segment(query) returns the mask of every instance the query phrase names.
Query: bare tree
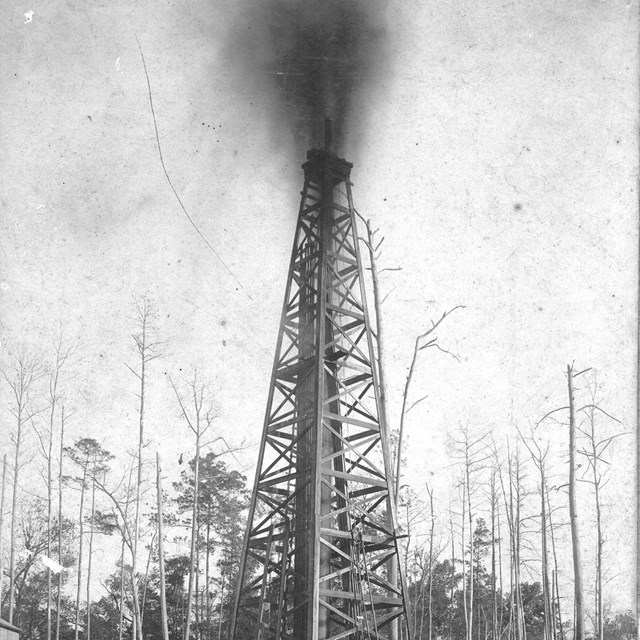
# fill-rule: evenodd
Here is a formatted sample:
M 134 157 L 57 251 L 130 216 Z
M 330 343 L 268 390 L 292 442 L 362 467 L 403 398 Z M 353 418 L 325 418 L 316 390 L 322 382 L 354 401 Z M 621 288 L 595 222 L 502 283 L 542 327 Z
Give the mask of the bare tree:
M 429 622 L 428 629 L 428 640 L 432 640 L 433 634 L 433 564 L 435 559 L 434 552 L 435 518 L 433 494 L 433 489 L 427 485 L 426 489 L 429 499 L 430 528 L 429 537 L 429 554 L 428 577 L 428 618 Z
M 549 529 L 549 536 L 551 544 L 551 550 L 553 561 L 552 583 L 551 587 L 552 591 L 553 617 L 554 621 L 557 620 L 557 635 L 564 640 L 564 628 L 562 622 L 561 600 L 559 591 L 558 580 L 558 563 L 556 547 L 555 525 L 553 519 L 553 510 L 551 507 L 549 492 L 547 489 L 546 493 L 547 499 L 547 509 Z
M 51 558 L 53 541 L 52 532 L 54 495 L 53 466 L 54 461 L 53 450 L 57 408 L 62 397 L 60 391 L 60 378 L 64 365 L 69 359 L 73 351 L 73 347 L 64 347 L 62 335 L 60 335 L 55 346 L 54 360 L 49 373 L 48 394 L 49 415 L 45 434 L 37 433 L 46 463 L 47 515 L 47 557 Z M 53 579 L 51 567 L 47 565 L 47 640 L 51 640 L 52 634 L 52 623 Z M 59 518 L 59 536 L 61 528 L 61 522 Z
M 186 422 L 189 429 L 195 437 L 194 472 L 194 483 L 192 509 L 189 574 L 186 618 L 184 632 L 184 640 L 189 640 L 190 630 L 192 619 L 196 564 L 196 547 L 199 513 L 198 509 L 199 475 L 200 458 L 202 439 L 211 428 L 214 417 L 212 409 L 205 406 L 205 396 L 207 389 L 207 385 L 199 379 L 196 370 L 192 379 L 188 384 L 188 392 L 191 409 L 187 409 L 187 401 L 180 393 L 171 379 L 169 379 L 179 404 L 182 416 Z
M 0 603 L 2 603 L 2 598 L 4 582 L 4 551 L 3 547 L 4 533 L 4 519 L 5 497 L 7 463 L 7 455 L 3 454 L 2 479 L 2 485 L 0 491 L 1 495 L 0 500 Z
M 512 451 L 507 439 L 507 483 L 505 483 L 501 464 L 497 468 L 505 509 L 505 514 L 509 532 L 510 604 L 509 608 L 510 616 L 508 627 L 508 638 L 522 640 L 526 639 L 526 629 L 521 584 L 521 545 L 522 523 L 521 509 L 524 501 L 523 472 L 519 450 Z M 498 456 L 494 447 L 494 456 Z
M 9 410 L 15 419 L 15 429 L 11 435 L 14 447 L 13 487 L 10 528 L 9 589 L 8 593 L 9 603 L 8 622 L 13 623 L 15 600 L 15 581 L 17 538 L 17 517 L 18 497 L 20 489 L 20 481 L 21 457 L 25 425 L 33 419 L 41 411 L 32 407 L 32 393 L 34 384 L 42 372 L 34 358 L 23 351 L 15 356 L 12 368 L 2 373 L 12 393 L 12 403 Z
M 133 629 L 133 640 L 138 636 L 142 640 L 143 636 L 142 618 L 139 599 L 137 580 L 137 567 L 138 543 L 140 532 L 140 512 L 141 492 L 143 481 L 143 457 L 146 391 L 147 377 L 147 367 L 151 361 L 160 356 L 159 349 L 160 343 L 155 340 L 156 329 L 154 323 L 157 315 L 151 301 L 144 295 L 136 304 L 136 316 L 137 332 L 132 335 L 139 358 L 140 366 L 139 372 L 126 365 L 129 370 L 139 379 L 139 407 L 137 463 L 137 476 L 135 500 L 135 516 L 133 529 L 132 572 L 133 609 L 135 622 Z
M 74 447 L 66 447 L 65 451 L 77 466 L 79 466 L 82 472 L 80 477 L 72 479 L 79 488 L 80 492 L 80 501 L 78 522 L 79 524 L 79 544 L 77 574 L 76 599 L 75 624 L 75 640 L 78 640 L 80 631 L 80 608 L 81 584 L 83 564 L 84 520 L 84 507 L 85 493 L 87 486 L 87 480 L 91 455 L 90 449 L 81 445 L 79 440 Z
M 87 604 L 87 615 L 85 631 L 85 639 L 90 640 L 91 628 L 91 584 L 92 552 L 96 509 L 95 504 L 96 488 L 101 485 L 101 478 L 106 474 L 108 462 L 115 457 L 102 448 L 98 442 L 91 438 L 83 438 L 75 442 L 74 447 L 65 447 L 64 451 L 80 471 L 80 475 L 66 478 L 67 482 L 77 488 L 80 492 L 79 519 L 79 536 L 78 569 L 76 588 L 75 639 L 79 640 L 81 607 L 80 609 L 82 577 L 84 557 L 85 513 L 85 502 L 87 490 L 91 489 L 91 496 L 89 524 L 89 541 L 86 592 Z
M 598 441 L 595 434 L 595 413 L 600 412 L 614 421 L 619 422 L 600 407 L 592 394 L 591 403 L 580 407 L 576 406 L 575 396 L 576 390 L 575 382 L 578 377 L 589 372 L 591 367 L 575 373 L 573 364 L 569 364 L 566 371 L 569 405 L 553 409 L 540 419 L 538 425 L 557 412 L 568 411 L 569 423 L 569 475 L 568 490 L 571 540 L 574 580 L 574 639 L 584 640 L 585 634 L 584 589 L 583 584 L 579 522 L 576 495 L 577 471 L 578 467 L 577 460 L 578 452 L 587 457 L 588 461 L 587 473 L 590 469 L 592 474 L 591 484 L 594 484 L 596 496 L 597 540 L 596 577 L 596 633 L 599 639 L 602 632 L 598 620 L 602 618 L 603 608 L 601 598 L 602 580 L 601 570 L 602 566 L 601 548 L 603 543 L 601 524 L 600 495 L 601 483 L 598 462 L 603 460 L 601 456 L 618 435 Z M 560 616 L 559 597 L 557 593 L 557 560 L 555 560 L 555 542 L 552 529 L 552 541 L 556 570 L 555 585 L 558 616 Z M 589 442 L 589 448 L 578 449 L 578 431 L 586 436 Z M 578 416 L 586 412 L 590 426 L 589 430 L 584 430 L 578 422 Z M 563 634 L 561 621 L 559 621 L 562 636 Z
M 585 476 L 590 475 L 590 478 L 582 478 L 593 485 L 596 516 L 596 550 L 594 604 L 595 620 L 595 640 L 603 640 L 604 636 L 603 574 L 603 552 L 604 540 L 602 526 L 601 491 L 608 481 L 606 474 L 609 463 L 604 455 L 616 438 L 625 434 L 617 433 L 608 437 L 600 438 L 596 431 L 596 416 L 597 412 L 618 423 L 620 422 L 600 407 L 597 392 L 598 387 L 597 378 L 594 373 L 594 379 L 591 389 L 590 403 L 583 408 L 587 416 L 588 427 L 584 429 L 578 426 L 579 431 L 587 438 L 587 446 L 577 452 L 586 458 L 588 464 Z
M 404 572 L 405 576 L 410 577 L 409 564 L 410 550 L 414 541 L 414 533 L 417 525 L 423 521 L 425 509 L 423 503 L 418 498 L 414 491 L 407 485 L 403 485 L 400 505 L 403 518 L 402 530 L 404 531 Z M 406 599 L 409 620 L 415 625 L 418 600 L 420 589 L 413 588 L 413 602 L 410 590 L 407 590 Z M 419 549 L 415 552 L 420 555 Z
M 367 232 L 367 238 L 361 238 L 368 250 L 373 287 L 373 298 L 375 314 L 377 344 L 378 348 L 378 368 L 380 418 L 383 429 L 389 429 L 389 423 L 387 411 L 387 402 L 386 367 L 385 363 L 386 357 L 384 334 L 381 309 L 386 297 L 381 300 L 380 293 L 379 277 L 380 273 L 377 266 L 381 246 L 384 241 L 384 237 L 378 241 L 376 237 L 380 229 L 372 230 L 371 220 L 364 221 Z M 391 269 L 383 269 L 383 271 Z
M 576 503 L 576 456 L 577 452 L 576 431 L 576 414 L 574 394 L 574 384 L 575 378 L 585 372 L 574 373 L 573 365 L 567 365 L 567 379 L 569 402 L 569 509 L 570 516 L 574 577 L 575 636 L 576 640 L 585 640 L 584 615 L 584 600 L 581 558 L 581 549 L 579 531 L 578 515 Z
M 518 434 L 529 453 L 533 462 L 539 473 L 539 483 L 538 487 L 540 500 L 541 546 L 541 565 L 542 591 L 544 606 L 544 640 L 552 640 L 555 636 L 555 620 L 553 603 L 553 596 L 549 576 L 548 531 L 547 496 L 547 458 L 550 446 L 548 441 L 543 445 L 536 440 L 534 431 L 527 439 L 518 428 Z
M 475 436 L 471 434 L 468 425 L 460 428 L 458 436 L 452 443 L 452 456 L 456 459 L 461 461 L 463 467 L 461 483 L 462 489 L 462 508 L 463 572 L 463 595 L 465 614 L 466 638 L 472 640 L 474 613 L 474 564 L 473 560 L 474 504 L 473 499 L 479 486 L 478 477 L 483 465 L 490 457 L 490 453 L 487 447 L 486 434 Z M 470 557 L 469 566 L 469 578 L 466 580 L 465 561 L 466 548 L 464 543 L 465 529 L 468 525 Z
M 523 521 L 522 512 L 526 495 L 524 488 L 524 470 L 519 448 L 516 446 L 513 455 L 509 455 L 510 503 L 512 510 L 512 518 L 514 535 L 512 541 L 513 551 L 512 549 L 516 610 L 516 638 L 520 640 L 526 640 L 526 624 L 522 588 L 521 572 L 522 568 L 522 525 Z
M 493 609 L 492 634 L 492 640 L 497 640 L 503 636 L 502 622 L 504 617 L 504 592 L 503 569 L 500 498 L 500 487 L 504 496 L 504 485 L 502 477 L 503 465 L 501 457 L 495 442 L 492 437 L 490 447 L 492 456 L 490 488 L 492 552 L 492 605 Z M 496 596 L 500 592 L 499 605 Z
M 449 523 L 451 543 L 451 572 L 449 588 L 449 600 L 453 604 L 456 578 L 455 567 L 455 531 L 453 521 L 453 509 L 450 503 L 449 510 Z M 452 640 L 453 626 L 453 606 L 449 606 L 448 625 L 448 640 Z
M 148 582 L 152 556 L 155 546 L 155 542 L 157 535 L 157 526 L 152 534 L 151 540 L 147 546 L 147 557 L 144 576 L 143 575 L 142 588 L 141 611 L 141 622 L 144 622 L 144 612 L 145 610 Z
M 398 435 L 398 443 L 395 462 L 396 466 L 394 495 L 396 506 L 398 505 L 401 475 L 401 470 L 402 452 L 404 429 L 404 421 L 406 416 L 411 409 L 428 397 L 424 396 L 414 402 L 407 408 L 410 386 L 413 376 L 418 355 L 419 352 L 425 349 L 434 347 L 459 361 L 458 357 L 438 344 L 438 337 L 433 334 L 444 320 L 457 309 L 465 307 L 458 305 L 449 310 L 444 312 L 442 316 L 435 322 L 431 321 L 431 327 L 425 332 L 417 337 L 415 341 L 412 359 L 407 375 L 404 388 L 402 405 Z
M 136 457 L 132 456 L 131 464 L 128 471 L 114 487 L 108 486 L 106 477 L 96 477 L 96 487 L 110 501 L 113 526 L 119 531 L 121 538 L 120 571 L 120 601 L 119 624 L 119 640 L 124 637 L 124 624 L 125 568 L 124 553 L 126 548 L 132 558 L 134 546 L 132 526 L 130 522 L 130 508 L 134 501 L 135 492 L 132 486 L 134 472 L 137 465 Z M 133 593 L 132 612 L 133 627 L 138 624 L 135 614 L 135 601 L 139 602 L 137 577 L 133 573 L 133 567 L 129 567 L 131 584 Z M 124 479 L 128 477 L 126 485 Z
M 431 323 L 431 327 L 425 332 L 416 337 L 412 358 L 407 375 L 404 388 L 399 427 L 397 448 L 395 454 L 395 470 L 393 494 L 393 502 L 397 514 L 399 507 L 401 475 L 405 418 L 408 412 L 425 399 L 426 395 L 415 401 L 407 408 L 410 388 L 419 352 L 425 349 L 434 347 L 458 360 L 457 356 L 443 348 L 437 343 L 438 337 L 434 333 L 446 317 L 463 306 L 459 305 L 443 313 L 439 320 Z M 389 569 L 392 576 L 391 584 L 398 584 L 398 569 L 394 561 L 392 562 Z
M 89 524 L 89 538 L 87 572 L 86 597 L 87 616 L 85 640 L 90 640 L 91 636 L 91 592 L 92 570 L 93 546 L 94 537 L 96 529 L 95 525 L 96 507 L 96 490 L 100 478 L 106 475 L 108 462 L 115 457 L 100 446 L 94 446 L 91 452 L 91 465 L 89 471 L 89 477 L 91 481 L 91 500 Z M 103 518 L 102 525 L 103 531 L 106 523 Z
M 382 435 L 390 443 L 390 422 L 388 418 L 387 403 L 387 387 L 385 373 L 386 369 L 385 362 L 386 355 L 381 308 L 388 295 L 381 299 L 379 277 L 384 271 L 399 271 L 401 267 L 378 269 L 377 263 L 384 238 L 376 239 L 380 229 L 373 229 L 370 221 L 358 216 L 364 221 L 368 237 L 360 239 L 365 243 L 368 250 L 373 289 L 373 299 L 375 314 L 378 355 L 378 365 L 377 369 L 379 386 L 379 400 L 381 431 Z M 417 358 L 418 351 L 431 347 L 435 347 L 457 359 L 454 355 L 437 345 L 437 336 L 430 337 L 445 318 L 458 308 L 463 308 L 459 305 L 444 313 L 437 322 L 433 322 L 430 329 L 416 338 L 412 360 L 405 385 L 399 430 L 395 468 L 395 481 L 393 495 L 393 500 L 396 514 L 399 508 L 399 500 L 403 437 L 404 433 L 404 419 L 407 412 L 425 398 L 420 399 L 407 409 L 406 405 L 411 381 Z M 398 585 L 397 559 L 395 555 L 390 560 L 389 571 L 391 584 Z M 398 636 L 398 628 L 397 621 L 393 621 L 390 626 L 390 640 L 395 640 Z
M 467 504 L 468 504 L 466 495 L 467 487 L 463 477 L 459 482 L 459 488 L 461 491 L 460 499 L 462 508 L 460 530 L 461 528 L 461 551 L 462 573 L 462 588 L 463 604 L 465 627 L 465 640 L 469 640 L 471 634 L 468 591 L 468 586 L 466 562 L 466 546 L 465 542 L 466 538 Z
M 63 490 L 64 482 L 63 466 L 64 462 L 64 438 L 66 422 L 65 413 L 65 407 L 63 404 L 61 408 L 60 429 L 59 466 L 58 473 L 58 564 L 62 568 L 63 556 L 62 533 Z M 56 640 L 60 640 L 60 634 L 63 576 L 61 569 L 58 573 L 56 603 Z
M 205 547 L 206 551 L 205 564 L 205 609 L 207 636 L 208 640 L 211 640 L 211 612 L 210 589 L 210 573 L 211 539 L 211 506 L 208 504 L 208 510 L 205 534 Z
M 158 520 L 158 557 L 159 563 L 160 585 L 161 615 L 163 640 L 169 640 L 167 612 L 165 571 L 164 554 L 163 525 L 163 500 L 161 484 L 161 472 L 160 455 L 156 452 L 157 482 L 157 498 Z
M 386 366 L 386 344 L 384 338 L 384 327 L 381 309 L 386 297 L 382 298 L 380 294 L 379 275 L 386 270 L 400 270 L 396 268 L 388 268 L 378 271 L 377 261 L 380 255 L 380 249 L 385 237 L 383 237 L 378 241 L 376 237 L 380 229 L 372 230 L 371 220 L 365 220 L 360 216 L 365 224 L 367 232 L 367 238 L 361 238 L 368 250 L 373 289 L 373 301 L 375 314 L 378 362 L 377 369 L 379 388 L 379 417 L 381 434 L 390 448 L 390 422 L 388 418 L 387 401 Z M 398 582 L 398 573 L 397 558 L 394 553 L 389 562 L 389 578 L 392 585 L 397 586 Z M 390 640 L 398 640 L 398 620 L 393 620 L 390 625 Z M 396 490 L 393 501 L 396 513 L 398 509 L 398 494 Z M 391 524 L 393 520 L 390 512 L 388 516 Z M 390 483 L 393 478 L 389 478 Z
M 491 599 L 492 603 L 491 626 L 491 640 L 497 640 L 498 616 L 496 578 L 496 531 L 499 503 L 496 478 L 496 467 L 492 466 L 490 474 L 490 493 L 489 497 L 490 501 L 491 519 Z

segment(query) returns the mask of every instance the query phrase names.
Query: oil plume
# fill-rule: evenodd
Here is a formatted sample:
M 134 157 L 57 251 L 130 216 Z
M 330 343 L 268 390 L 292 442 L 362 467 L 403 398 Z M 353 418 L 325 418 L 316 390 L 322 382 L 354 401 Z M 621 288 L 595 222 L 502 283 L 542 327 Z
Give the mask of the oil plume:
M 236 62 L 240 61 L 244 75 L 263 95 L 279 130 L 284 125 L 292 133 L 297 155 L 307 147 L 322 145 L 325 117 L 332 119 L 334 147 L 340 152 L 347 135 L 352 139 L 356 134 L 356 121 L 363 115 L 354 113 L 355 98 L 362 95 L 382 69 L 384 34 L 381 0 L 251 0 L 242 13 L 231 44 Z

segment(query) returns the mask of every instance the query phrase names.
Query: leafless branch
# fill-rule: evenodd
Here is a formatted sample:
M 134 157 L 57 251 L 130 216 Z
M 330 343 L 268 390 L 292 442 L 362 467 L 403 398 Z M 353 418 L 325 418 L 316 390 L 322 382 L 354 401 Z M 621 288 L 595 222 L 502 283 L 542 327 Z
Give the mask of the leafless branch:
M 584 406 L 577 410 L 578 411 L 582 411 L 586 409 L 592 409 L 600 411 L 602 413 L 611 419 L 620 424 L 622 424 L 620 420 L 611 415 L 596 404 L 589 404 Z
M 414 407 L 427 398 L 428 398 L 428 394 L 417 400 L 406 410 L 406 414 L 408 414 Z

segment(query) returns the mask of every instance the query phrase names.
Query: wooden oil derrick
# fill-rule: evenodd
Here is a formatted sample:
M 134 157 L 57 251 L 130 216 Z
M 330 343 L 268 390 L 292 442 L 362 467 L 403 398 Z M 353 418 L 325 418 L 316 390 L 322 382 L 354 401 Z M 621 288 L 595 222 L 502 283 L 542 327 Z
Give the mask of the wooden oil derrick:
M 325 149 L 310 150 L 304 168 L 304 184 L 287 283 L 256 476 L 249 513 L 230 635 L 231 640 L 291 640 L 388 639 L 392 624 L 403 624 L 408 639 L 403 575 L 399 581 L 389 578 L 390 563 L 402 568 L 390 491 L 392 474 L 388 442 L 379 419 L 375 342 L 368 318 L 350 179 L 351 164 L 330 152 L 330 133 L 326 134 Z

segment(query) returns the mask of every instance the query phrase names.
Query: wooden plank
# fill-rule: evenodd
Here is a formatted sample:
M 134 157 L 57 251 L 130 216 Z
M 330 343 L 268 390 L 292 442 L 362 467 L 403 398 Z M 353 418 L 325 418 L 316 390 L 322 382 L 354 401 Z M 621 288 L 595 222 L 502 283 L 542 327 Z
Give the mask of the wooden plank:
M 373 431 L 379 431 L 379 425 L 375 423 L 366 422 L 346 416 L 329 412 L 324 412 L 324 418 L 327 419 L 334 420 L 341 423 L 346 423 L 355 426 L 367 429 Z
M 320 528 L 321 535 L 334 537 L 344 539 L 348 539 L 350 540 L 352 536 L 350 531 L 344 531 L 336 529 Z M 379 536 L 375 536 L 368 534 L 363 534 L 361 539 L 365 542 L 376 542 L 374 543 L 384 542 L 384 538 Z
M 364 317 L 361 313 L 357 312 L 332 304 L 328 303 L 326 306 L 328 310 L 333 311 L 341 315 L 345 315 L 364 321 Z
M 321 472 L 323 476 L 327 476 L 341 478 L 352 482 L 379 487 L 387 488 L 387 480 L 357 475 L 332 469 L 327 469 L 323 468 Z

